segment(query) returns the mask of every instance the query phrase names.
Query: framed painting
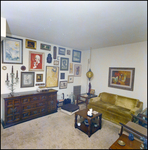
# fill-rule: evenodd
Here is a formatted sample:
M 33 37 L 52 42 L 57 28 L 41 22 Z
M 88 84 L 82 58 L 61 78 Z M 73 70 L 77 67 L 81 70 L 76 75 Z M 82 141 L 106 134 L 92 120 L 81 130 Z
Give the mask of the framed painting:
M 40 45 L 40 49 L 51 51 L 51 45 L 49 45 L 41 43 Z
M 34 87 L 34 72 L 21 72 L 21 88 Z
M 67 87 L 67 81 L 60 81 L 60 85 L 59 88 L 62 89 L 66 89 Z
M 51 66 L 46 66 L 46 87 L 58 87 L 58 79 L 59 75 L 58 77 L 59 73 L 59 67 Z
M 43 74 L 36 74 L 36 82 L 43 82 Z
M 82 65 L 76 64 L 74 66 L 74 76 L 77 77 L 81 77 L 82 67 Z
M 60 78 L 61 79 L 65 79 L 65 73 L 61 73 Z
M 64 70 L 67 71 L 69 66 L 69 58 L 67 58 L 61 57 L 60 60 L 60 70 Z
M 54 65 L 59 65 L 59 61 L 58 60 L 54 60 Z
M 67 55 L 70 55 L 71 53 L 71 51 L 69 50 L 67 50 Z
M 109 71 L 108 86 L 110 87 L 122 89 L 127 90 L 133 91 L 134 81 L 135 68 L 119 68 L 109 67 Z
M 72 57 L 72 61 L 75 62 L 81 63 L 81 51 L 75 50 L 73 50 Z
M 32 40 L 26 39 L 26 48 L 32 49 L 36 49 L 36 44 L 37 42 Z
M 63 48 L 59 47 L 59 55 L 65 55 L 65 48 Z
M 69 73 L 73 73 L 73 63 L 70 63 Z
M 44 57 L 44 53 L 39 52 L 29 51 L 29 70 L 32 71 L 44 71 L 44 61 L 45 61 Z
M 16 38 L 7 36 L 6 37 L 2 42 L 2 63 L 9 64 L 23 64 L 23 39 Z
M 68 75 L 68 83 L 73 83 L 74 81 L 74 76 L 72 75 Z

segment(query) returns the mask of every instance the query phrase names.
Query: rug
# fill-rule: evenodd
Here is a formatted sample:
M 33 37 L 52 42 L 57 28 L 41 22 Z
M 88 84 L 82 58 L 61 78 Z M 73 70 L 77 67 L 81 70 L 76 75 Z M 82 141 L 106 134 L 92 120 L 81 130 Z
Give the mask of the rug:
M 45 116 L 28 121 L 5 129 L 4 130 L 1 124 L 1 148 L 4 149 L 108 149 L 115 141 L 119 137 L 118 133 L 121 127 L 120 126 L 106 120 L 102 119 L 102 129 L 95 132 L 89 139 L 88 135 L 79 130 L 74 127 L 74 118 L 75 120 L 74 114 L 72 115 L 68 115 L 58 110 L 58 112 Z

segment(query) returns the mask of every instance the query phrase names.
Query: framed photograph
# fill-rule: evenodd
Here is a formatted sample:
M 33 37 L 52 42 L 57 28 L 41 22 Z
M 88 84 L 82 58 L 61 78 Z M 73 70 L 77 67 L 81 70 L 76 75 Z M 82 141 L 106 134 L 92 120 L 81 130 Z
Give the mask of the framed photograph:
M 71 51 L 69 50 L 67 50 L 67 55 L 70 55 L 71 53 Z
M 40 49 L 51 51 L 51 45 L 49 45 L 41 43 L 40 45 Z
M 65 73 L 61 73 L 60 78 L 61 79 L 65 79 Z
M 72 75 L 68 75 L 68 83 L 73 83 L 74 81 L 74 76 Z
M 36 74 L 36 82 L 43 82 L 43 74 Z
M 23 39 L 16 38 L 7 36 L 6 37 L 2 42 L 2 63 L 9 64 L 23 64 Z
M 36 44 L 37 42 L 32 40 L 26 39 L 26 48 L 32 49 L 36 49 Z
M 75 62 L 81 63 L 81 51 L 75 50 L 73 50 L 72 57 L 72 61 Z
M 44 57 L 44 53 L 39 52 L 29 51 L 29 70 L 32 71 L 44 71 L 44 61 L 45 61 Z
M 82 65 L 76 64 L 74 66 L 74 76 L 77 77 L 81 77 L 82 67 Z
M 59 71 L 59 67 L 51 66 L 46 66 L 46 87 L 58 87 L 58 79 Z
M 58 60 L 54 60 L 54 65 L 59 65 L 59 61 Z
M 67 87 L 67 81 L 60 81 L 60 84 L 59 89 L 66 89 Z
M 60 70 L 66 70 L 64 71 L 68 70 L 69 64 L 69 58 L 67 58 L 61 57 L 60 60 Z
M 65 48 L 63 48 L 59 47 L 59 54 L 61 55 L 65 55 Z
M 69 73 L 73 73 L 73 63 L 70 63 Z
M 133 91 L 134 81 L 135 68 L 119 68 L 109 67 L 109 73 L 108 86 L 110 87 L 122 89 L 127 90 Z
M 34 72 L 21 72 L 21 88 L 34 87 Z

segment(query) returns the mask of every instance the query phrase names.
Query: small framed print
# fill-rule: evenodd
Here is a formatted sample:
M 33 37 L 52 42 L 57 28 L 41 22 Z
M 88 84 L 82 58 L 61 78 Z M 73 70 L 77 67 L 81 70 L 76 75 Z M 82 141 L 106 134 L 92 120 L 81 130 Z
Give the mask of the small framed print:
M 61 55 L 65 55 L 65 48 L 63 48 L 59 47 L 59 54 Z
M 70 63 L 69 73 L 73 73 L 73 63 Z
M 41 43 L 40 45 L 40 49 L 51 51 L 51 45 L 49 45 Z
M 34 87 L 34 72 L 21 72 L 21 88 L 32 87 Z
M 54 65 L 59 65 L 59 61 L 58 60 L 54 60 Z
M 62 89 L 66 89 L 67 87 L 67 81 L 60 81 L 60 85 L 59 88 Z
M 73 50 L 72 57 L 72 62 L 76 62 L 81 63 L 81 51 L 75 50 Z
M 64 71 L 68 70 L 69 64 L 69 58 L 67 58 L 61 57 L 60 60 L 60 70 L 66 70 Z
M 43 82 L 43 74 L 36 74 L 36 82 Z
M 71 51 L 69 50 L 67 50 L 67 55 L 70 55 L 71 53 Z
M 73 83 L 74 81 L 74 76 L 73 75 L 69 75 L 68 78 L 68 83 Z
M 32 40 L 26 39 L 26 48 L 32 49 L 36 49 L 36 44 L 37 42 Z
M 77 77 L 81 77 L 82 67 L 82 65 L 76 64 L 74 66 L 74 76 Z
M 60 79 L 65 79 L 65 73 L 61 73 Z

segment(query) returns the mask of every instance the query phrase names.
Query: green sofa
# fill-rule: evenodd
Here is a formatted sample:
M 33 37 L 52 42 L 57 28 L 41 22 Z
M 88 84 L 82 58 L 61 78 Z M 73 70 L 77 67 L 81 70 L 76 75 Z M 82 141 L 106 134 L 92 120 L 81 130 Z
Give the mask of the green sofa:
M 101 113 L 102 113 L 102 118 L 108 120 L 117 124 L 120 122 L 124 124 L 125 124 L 132 119 L 132 115 L 131 114 L 137 115 L 138 113 L 142 111 L 143 107 L 143 102 L 142 102 L 137 99 L 126 97 L 118 95 L 105 92 L 103 92 L 99 94 L 98 97 L 91 98 L 89 104 L 86 106 L 90 109 L 91 107 L 92 109 Z

